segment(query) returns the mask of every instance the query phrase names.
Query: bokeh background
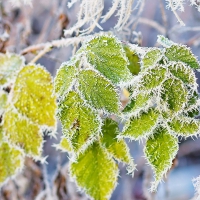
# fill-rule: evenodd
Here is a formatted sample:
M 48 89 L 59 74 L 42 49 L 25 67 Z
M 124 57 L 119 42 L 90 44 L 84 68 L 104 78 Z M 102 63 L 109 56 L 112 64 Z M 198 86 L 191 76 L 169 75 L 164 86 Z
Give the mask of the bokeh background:
M 79 2 L 69 9 L 67 6 L 68 0 L 33 0 L 32 6 L 23 6 L 19 8 L 13 7 L 8 0 L 0 0 L 0 52 L 6 53 L 6 51 L 20 53 L 28 46 L 43 43 L 64 37 L 63 30 L 68 28 L 75 24 L 79 7 Z M 120 164 L 120 173 L 119 182 L 112 196 L 111 200 L 189 200 L 194 196 L 195 190 L 192 183 L 192 179 L 200 175 L 200 139 L 196 138 L 189 138 L 186 140 L 180 138 L 180 148 L 172 168 L 164 182 L 160 185 L 156 194 L 151 194 L 148 189 L 153 176 L 151 169 L 147 166 L 143 154 L 143 143 L 127 141 L 136 164 L 137 164 L 137 169 L 133 178 L 126 174 L 126 170 L 124 166 Z M 84 200 L 88 199 L 82 192 L 78 190 L 68 174 L 68 159 L 67 154 L 56 150 L 52 145 L 58 143 L 61 135 L 61 127 L 58 121 L 57 139 L 46 137 L 44 148 L 43 156 L 48 156 L 47 160 L 49 164 L 42 164 L 27 158 L 25 167 L 22 173 L 18 175 L 15 180 L 11 180 L 0 190 L 0 200 L 30 200 L 34 199 L 39 200 Z M 189 45 L 196 56 L 200 57 L 200 14 L 197 9 L 189 5 L 185 4 L 185 12 L 177 12 L 187 26 L 181 27 L 174 15 L 171 11 L 166 9 L 165 0 L 145 0 L 143 5 L 135 9 L 131 17 L 132 22 L 126 29 L 119 33 L 115 33 L 123 40 L 143 46 L 151 47 L 158 46 L 157 41 L 157 35 L 164 35 L 175 42 Z M 73 46 L 54 49 L 45 55 L 36 62 L 45 66 L 54 77 L 61 63 L 70 59 L 74 51 Z M 113 30 L 118 18 L 114 15 L 106 23 L 101 24 L 105 31 Z M 34 52 L 24 55 L 27 63 L 33 59 L 35 55 Z M 112 0 L 105 0 L 105 6 L 104 13 L 106 13 L 112 4 Z M 200 84 L 200 73 L 197 72 L 197 83 Z M 94 31 L 98 32 L 100 31 L 97 27 Z

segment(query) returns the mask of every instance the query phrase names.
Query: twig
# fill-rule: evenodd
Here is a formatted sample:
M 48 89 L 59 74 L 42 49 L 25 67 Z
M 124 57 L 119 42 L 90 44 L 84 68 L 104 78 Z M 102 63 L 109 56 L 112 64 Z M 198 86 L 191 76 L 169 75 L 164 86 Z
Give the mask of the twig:
M 23 51 L 19 54 L 24 55 L 28 53 L 33 53 L 37 51 L 42 50 L 39 53 L 31 62 L 35 62 L 44 55 L 50 51 L 54 48 L 66 47 L 72 44 L 77 44 L 81 42 L 82 41 L 88 37 L 86 36 L 84 37 L 77 37 L 64 39 L 58 40 L 54 40 L 51 42 L 43 43 L 35 45 L 30 46 L 24 49 Z

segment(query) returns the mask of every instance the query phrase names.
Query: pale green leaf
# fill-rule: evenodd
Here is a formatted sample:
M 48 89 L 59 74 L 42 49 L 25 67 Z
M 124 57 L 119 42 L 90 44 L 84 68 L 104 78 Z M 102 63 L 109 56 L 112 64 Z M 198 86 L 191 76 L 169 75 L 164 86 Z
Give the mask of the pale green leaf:
M 9 140 L 9 142 L 18 146 L 23 149 L 24 149 L 25 153 L 38 159 L 41 155 L 42 150 L 43 140 L 42 134 L 38 126 L 33 123 L 27 118 L 21 115 L 13 108 L 12 109 L 11 104 L 4 114 L 4 119 L 3 130 L 5 134 L 5 135 Z
M 165 54 L 167 58 L 171 61 L 180 61 L 185 63 L 191 67 L 191 68 L 195 69 L 199 69 L 199 63 L 197 59 L 193 54 L 189 48 L 185 46 L 177 45 L 179 44 L 173 44 L 175 45 L 171 45 L 168 49 L 167 47 Z
M 56 127 L 56 120 L 55 116 L 56 108 L 56 99 L 53 93 L 53 87 L 52 78 L 50 74 L 43 68 L 39 66 L 30 65 L 24 67 L 18 74 L 15 84 L 13 92 L 13 101 L 15 106 L 20 113 L 28 117 L 31 121 L 40 125 L 45 125 L 51 127 Z
M 0 85 L 2 85 L 13 82 L 15 78 L 17 73 L 24 64 L 24 59 L 18 55 L 12 54 L 1 54 L 0 52 Z
M 185 105 L 185 104 L 187 101 L 187 91 L 183 84 L 181 80 L 173 78 L 170 78 L 163 83 L 161 98 L 167 103 L 167 107 L 173 112 L 177 112 L 181 110 Z
M 159 115 L 155 110 L 151 109 L 147 112 L 144 112 L 137 117 L 133 117 L 129 120 L 128 121 L 125 125 L 124 129 L 121 135 L 125 137 L 136 139 L 139 139 L 146 136 L 150 134 L 152 130 L 157 123 Z
M 138 74 L 140 71 L 140 59 L 136 52 L 135 51 L 131 49 L 131 47 L 127 45 L 123 45 L 124 51 L 125 49 L 126 57 L 127 57 L 129 61 L 129 65 L 127 66 L 130 71 L 133 75 L 138 75 Z
M 115 37 L 107 35 L 103 35 L 101 36 L 97 36 L 88 42 L 87 41 L 86 48 L 85 46 L 87 52 L 86 55 L 90 64 L 103 74 L 103 75 L 114 83 L 118 83 L 130 81 L 132 77 L 132 76 L 127 66 L 129 64 L 124 51 L 122 45 Z
M 200 121 L 198 119 L 188 118 L 190 117 L 179 116 L 181 117 L 176 117 L 169 121 L 168 124 L 171 130 L 176 134 L 180 136 L 185 136 L 185 137 L 189 136 L 196 135 L 199 133 L 200 127 Z
M 0 179 L 0 185 L 2 185 L 6 180 L 7 179 L 12 176 L 16 174 L 20 171 L 21 171 L 24 164 L 24 158 L 23 154 L 20 150 L 10 146 L 7 142 L 0 142 Z
M 83 70 L 80 72 L 79 79 L 79 88 L 84 97 L 90 105 L 96 108 L 97 109 L 102 109 L 107 111 L 111 113 L 118 113 L 119 111 L 119 97 L 114 86 L 106 79 L 102 76 L 97 73 L 97 72 L 90 70 Z
M 86 106 L 84 102 L 76 92 L 70 91 L 68 95 L 60 102 L 58 107 L 59 109 L 58 116 L 62 124 L 64 133 L 67 138 L 69 138 L 70 141 L 74 150 L 74 151 L 78 151 L 82 147 L 85 145 L 93 138 L 97 135 L 99 131 L 99 127 L 101 126 L 101 122 L 97 115 L 97 113 L 87 106 Z
M 102 127 L 102 135 L 103 133 L 101 140 L 102 143 L 106 148 L 111 155 L 116 159 L 127 164 L 131 164 L 134 169 L 134 166 L 128 147 L 126 143 L 123 139 L 117 139 L 117 137 L 120 133 L 118 125 L 119 124 L 111 119 L 107 118 L 108 119 L 104 120 L 104 123 Z
M 156 65 L 158 62 L 159 61 L 162 59 L 162 52 L 161 50 L 157 48 L 152 48 L 154 49 L 151 49 L 148 51 L 147 52 L 144 56 L 142 60 L 143 66 L 142 64 L 143 69 L 145 69 L 152 66 Z
M 108 155 L 104 150 L 97 142 L 95 142 L 82 154 L 79 155 L 76 162 L 72 162 L 70 168 L 71 173 L 74 178 L 75 178 L 78 185 L 84 189 L 86 193 L 96 200 L 108 200 L 117 183 L 118 172 L 118 168 L 116 164 Z
M 187 66 L 186 66 L 181 63 L 172 63 L 174 64 L 170 64 L 169 67 L 170 72 L 176 77 L 183 81 L 186 84 L 194 85 L 196 82 L 195 74 L 194 73 L 192 69 Z
M 71 88 L 74 81 L 76 79 L 77 71 L 76 67 L 71 63 L 64 63 L 59 69 L 56 76 L 55 81 L 55 91 L 59 97 L 60 96 L 61 96 L 68 92 L 70 88 Z
M 3 113 L 6 107 L 8 96 L 8 94 L 2 90 L 0 90 L 0 115 Z
M 163 178 L 163 177 L 171 167 L 172 165 L 172 161 L 175 157 L 176 154 L 178 150 L 178 139 L 174 136 L 170 135 L 167 131 L 167 130 L 162 127 L 159 127 L 155 129 L 153 134 L 147 141 L 144 152 L 148 161 L 153 168 L 155 173 L 155 180 L 152 184 L 151 188 L 151 192 L 156 190 L 159 183 Z
M 154 88 L 158 86 L 164 81 L 166 73 L 166 69 L 161 65 L 156 65 L 155 67 L 147 69 L 146 71 L 141 74 L 141 79 L 139 83 L 141 85 L 140 88 L 140 89 L 145 90 L 149 90 Z
M 0 142 L 2 142 L 4 137 L 3 134 L 3 128 L 1 124 L 0 127 Z

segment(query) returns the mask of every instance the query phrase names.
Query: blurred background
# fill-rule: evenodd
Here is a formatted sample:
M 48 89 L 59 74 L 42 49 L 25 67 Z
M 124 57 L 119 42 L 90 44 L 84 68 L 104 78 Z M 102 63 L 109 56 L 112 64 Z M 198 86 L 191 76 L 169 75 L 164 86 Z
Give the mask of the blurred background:
M 63 30 L 68 28 L 75 24 L 79 7 L 79 3 L 74 4 L 72 8 L 67 7 L 68 0 L 33 0 L 32 6 L 23 6 L 19 8 L 13 7 L 8 0 L 0 0 L 0 52 L 5 53 L 6 51 L 18 53 L 22 53 L 25 48 L 29 46 L 44 43 L 64 37 Z M 151 194 L 148 190 L 153 177 L 151 169 L 147 166 L 143 154 L 143 143 L 127 141 L 136 164 L 137 164 L 137 169 L 133 178 L 126 174 L 126 170 L 124 166 L 120 165 L 120 175 L 117 186 L 112 195 L 111 200 L 189 200 L 194 196 L 195 190 L 192 183 L 192 179 L 200 175 L 200 139 L 194 138 L 189 138 L 186 140 L 180 139 L 180 149 L 172 167 L 167 177 L 159 187 L 157 193 Z M 45 137 L 43 157 L 48 156 L 47 160 L 48 164 L 42 164 L 27 158 L 25 167 L 22 173 L 18 175 L 15 180 L 11 180 L 4 186 L 0 192 L 0 200 L 30 200 L 34 199 L 39 200 L 88 200 L 85 194 L 78 190 L 68 174 L 68 155 L 55 149 L 52 145 L 58 143 L 61 135 L 61 127 L 58 123 L 58 128 L 57 139 Z M 127 26 L 125 30 L 115 33 L 123 40 L 142 46 L 150 47 L 157 46 L 156 40 L 158 35 L 162 34 L 175 42 L 188 45 L 196 56 L 200 57 L 200 14 L 195 7 L 189 6 L 189 3 L 185 5 L 185 12 L 178 12 L 179 16 L 184 22 L 186 26 L 181 27 L 174 15 L 171 11 L 166 9 L 165 0 L 152 0 L 145 1 L 136 9 L 133 12 L 130 19 L 132 22 Z M 71 45 L 70 47 L 56 48 L 39 59 L 37 63 L 45 66 L 54 77 L 62 62 L 69 60 L 75 50 Z M 114 14 L 107 22 L 101 25 L 105 31 L 110 30 L 117 22 L 117 18 Z M 35 52 L 23 53 L 28 64 L 35 56 Z M 105 4 L 104 13 L 106 13 L 112 4 L 112 0 L 105 0 Z M 200 74 L 197 73 L 197 82 L 200 83 Z M 94 31 L 98 32 L 100 31 L 97 27 Z

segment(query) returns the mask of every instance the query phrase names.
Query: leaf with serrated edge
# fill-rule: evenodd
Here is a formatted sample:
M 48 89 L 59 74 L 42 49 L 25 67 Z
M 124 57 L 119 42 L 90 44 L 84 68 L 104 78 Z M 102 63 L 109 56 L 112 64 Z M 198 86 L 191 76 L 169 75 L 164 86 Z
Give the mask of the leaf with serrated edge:
M 123 132 L 120 134 L 124 137 L 136 139 L 141 139 L 139 138 L 145 137 L 150 134 L 152 130 L 157 123 L 159 115 L 155 110 L 151 109 L 147 112 L 144 112 L 137 117 L 133 117 L 129 120 L 128 121 L 125 125 Z
M 189 67 L 183 64 L 178 62 L 179 63 L 171 63 L 168 68 L 169 68 L 170 72 L 176 77 L 183 81 L 186 84 L 195 85 L 196 81 L 196 78 L 194 73 L 192 69 Z
M 19 114 L 15 109 L 10 106 L 9 105 L 9 109 L 6 109 L 6 111 L 4 115 L 4 119 L 3 130 L 5 134 L 5 135 L 9 140 L 9 142 L 18 146 L 24 150 L 26 154 L 27 154 L 37 159 L 41 157 L 42 148 L 43 144 L 43 139 L 42 134 L 38 126 L 33 123 L 27 118 Z
M 31 121 L 40 125 L 43 125 L 51 127 L 56 127 L 56 120 L 55 116 L 56 108 L 56 99 L 53 93 L 53 87 L 52 78 L 50 74 L 43 68 L 40 66 L 30 65 L 24 67 L 18 74 L 15 84 L 13 94 L 13 99 L 14 105 L 18 110 L 22 114 L 28 117 Z
M 119 97 L 114 86 L 106 79 L 102 76 L 100 75 L 96 72 L 92 70 L 82 70 L 79 75 L 79 89 L 82 94 L 89 104 L 97 109 L 102 109 L 108 111 L 106 112 L 114 113 L 118 113 L 119 111 L 119 104 L 120 106 Z
M 9 84 L 13 82 L 14 82 L 14 80 L 18 71 L 19 71 L 24 64 L 24 58 L 19 56 L 20 55 L 10 54 L 0 54 L 0 86 L 5 84 Z
M 128 147 L 126 143 L 123 139 L 117 139 L 117 137 L 120 133 L 118 125 L 119 124 L 111 119 L 107 118 L 106 120 L 105 118 L 102 128 L 102 135 L 101 142 L 103 145 L 114 158 L 129 165 L 129 168 L 132 173 L 135 167 L 135 166 L 131 157 Z
M 130 113 L 142 109 L 147 105 L 148 105 L 148 103 L 150 99 L 150 95 L 148 94 L 139 93 L 137 96 L 133 97 L 132 98 L 128 104 L 126 106 L 123 111 L 123 113 Z
M 62 65 L 57 72 L 55 80 L 55 91 L 56 93 L 59 97 L 62 96 L 67 93 L 72 86 L 75 79 L 76 79 L 77 71 L 76 67 L 72 64 L 74 63 L 67 62 L 69 63 L 63 63 Z
M 127 66 L 129 64 L 125 53 L 122 46 L 121 42 L 117 40 L 114 36 L 108 35 L 104 35 L 100 36 L 97 36 L 93 38 L 93 39 L 86 43 L 86 47 L 85 48 L 87 52 L 86 55 L 90 64 L 107 78 L 112 81 L 112 82 L 117 84 L 122 82 L 126 82 L 131 80 L 132 76 Z
M 139 84 L 138 88 L 139 87 L 142 90 L 149 90 L 153 89 L 158 86 L 164 81 L 166 73 L 166 69 L 161 65 L 158 65 L 152 68 L 147 69 L 145 72 L 141 73 L 141 78 Z
M 166 50 L 165 54 L 167 58 L 171 61 L 180 61 L 185 63 L 191 67 L 191 68 L 195 69 L 199 69 L 199 63 L 197 59 L 193 54 L 190 49 L 189 47 L 188 49 L 188 47 L 176 44 L 173 45 L 172 45 L 168 48 L 166 48 Z
M 24 156 L 21 150 L 18 149 L 9 145 L 7 142 L 0 142 L 0 179 L 0 187 L 4 182 L 5 184 L 6 179 L 7 179 L 16 174 L 20 171 L 22 170 L 24 163 Z
M 185 104 L 187 101 L 187 91 L 183 84 L 181 80 L 174 78 L 169 78 L 169 79 L 165 81 L 162 85 L 162 92 L 161 97 L 164 102 L 165 103 L 166 103 L 168 108 L 173 112 L 177 112 L 181 110 L 185 105 Z
M 68 95 L 59 103 L 58 108 L 58 117 L 62 123 L 64 135 L 70 140 L 74 151 L 79 151 L 80 149 L 94 138 L 100 130 L 101 122 L 101 121 L 98 117 L 96 112 L 86 105 L 79 95 L 75 92 L 74 91 L 70 91 Z
M 102 147 L 96 142 L 89 146 L 82 155 L 80 153 L 76 161 L 77 162 L 72 162 L 70 166 L 70 170 L 72 175 L 76 180 L 77 184 L 81 187 L 84 188 L 85 192 L 94 199 L 97 200 L 108 200 L 112 192 L 116 186 L 118 174 L 118 168 L 116 164 L 111 157 L 108 156 L 108 155 Z
M 133 75 L 138 75 L 138 74 L 140 71 L 140 59 L 135 50 L 131 49 L 132 48 L 128 45 L 123 45 L 124 51 L 125 49 L 126 57 L 127 57 L 129 61 L 129 65 L 127 66 L 130 71 Z
M 189 136 L 196 135 L 199 133 L 200 121 L 198 119 L 188 118 L 190 117 L 179 116 L 181 117 L 176 117 L 169 121 L 168 124 L 168 125 L 170 128 L 176 135 L 181 136 L 187 137 Z
M 158 63 L 159 59 L 160 61 L 162 57 L 162 51 L 160 49 L 156 48 L 153 48 L 148 51 L 147 52 L 144 56 L 142 60 L 142 66 L 143 70 L 149 67 L 153 66 Z
M 155 173 L 155 180 L 152 184 L 151 188 L 151 192 L 156 190 L 159 183 L 170 168 L 172 165 L 172 161 L 174 158 L 178 150 L 178 139 L 174 136 L 170 135 L 167 131 L 167 130 L 162 127 L 157 127 L 154 131 L 153 135 L 147 140 L 146 145 L 144 151 L 146 157 L 149 163 L 153 168 Z

